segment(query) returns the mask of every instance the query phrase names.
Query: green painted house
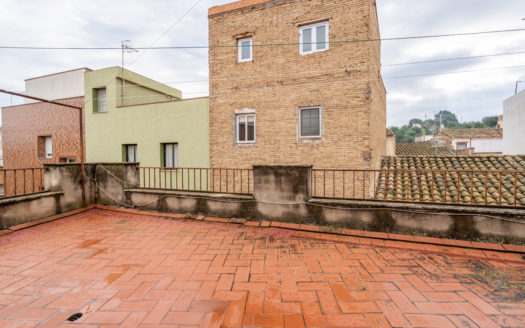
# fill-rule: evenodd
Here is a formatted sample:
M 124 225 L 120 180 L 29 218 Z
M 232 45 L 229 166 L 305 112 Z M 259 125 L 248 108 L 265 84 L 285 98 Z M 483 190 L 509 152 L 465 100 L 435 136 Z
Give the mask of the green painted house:
M 88 162 L 140 162 L 141 166 L 156 167 L 182 167 L 209 168 L 209 101 L 207 97 L 203 98 L 183 99 L 181 91 L 119 67 L 111 67 L 85 73 L 85 114 L 86 136 L 86 158 Z

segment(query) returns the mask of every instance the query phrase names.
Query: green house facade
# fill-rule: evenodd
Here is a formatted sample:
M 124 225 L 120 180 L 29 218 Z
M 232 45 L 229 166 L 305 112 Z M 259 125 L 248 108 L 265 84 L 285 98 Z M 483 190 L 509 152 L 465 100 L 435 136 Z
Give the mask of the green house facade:
M 208 97 L 188 99 L 182 99 L 181 91 L 119 67 L 111 67 L 85 73 L 85 91 L 86 161 L 91 162 L 138 162 L 145 167 L 180 167 L 209 168 L 209 102 Z

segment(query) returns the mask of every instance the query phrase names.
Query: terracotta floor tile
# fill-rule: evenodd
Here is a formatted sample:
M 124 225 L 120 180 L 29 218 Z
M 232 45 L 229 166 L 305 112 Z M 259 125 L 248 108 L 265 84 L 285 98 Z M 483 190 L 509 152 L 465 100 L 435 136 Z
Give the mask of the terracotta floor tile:
M 260 227 L 201 220 L 184 220 L 172 215 L 168 220 L 138 211 L 120 212 L 94 209 L 69 218 L 0 236 L 0 327 L 32 327 L 48 321 L 48 326 L 100 328 L 121 327 L 300 327 L 446 327 L 519 327 L 525 319 L 525 300 L 520 286 L 525 279 L 525 261 L 515 254 L 498 252 L 499 247 L 479 244 L 492 250 L 488 251 L 416 243 L 416 237 L 411 242 L 364 238 L 363 232 L 357 237 L 332 235 L 315 226 L 308 232 L 270 228 L 270 221 L 263 221 Z M 64 322 L 65 317 L 77 311 L 84 316 L 73 324 Z M 282 224 L 278 226 L 296 229 L 297 225 Z M 473 245 L 454 241 L 454 245 Z M 367 234 L 378 238 L 384 234 Z

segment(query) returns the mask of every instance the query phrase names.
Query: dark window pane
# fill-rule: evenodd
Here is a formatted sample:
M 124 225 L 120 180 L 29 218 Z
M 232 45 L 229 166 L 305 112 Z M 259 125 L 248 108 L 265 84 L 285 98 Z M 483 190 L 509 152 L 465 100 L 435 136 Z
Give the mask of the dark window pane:
M 247 119 L 247 126 L 248 132 L 247 137 L 247 141 L 255 141 L 255 117 L 253 116 L 248 116 Z
M 242 142 L 246 141 L 246 117 L 242 116 L 241 116 L 237 119 L 239 120 L 238 127 L 238 139 L 241 143 Z
M 308 109 L 301 109 L 301 136 L 305 137 L 312 136 L 320 136 L 320 125 L 319 108 L 310 108 Z

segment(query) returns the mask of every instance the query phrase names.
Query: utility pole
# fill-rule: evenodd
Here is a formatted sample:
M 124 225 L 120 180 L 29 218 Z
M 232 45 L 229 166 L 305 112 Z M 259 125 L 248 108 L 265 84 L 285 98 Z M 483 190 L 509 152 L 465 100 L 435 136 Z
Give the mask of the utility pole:
M 518 91 L 518 87 L 519 83 L 521 83 L 525 82 L 525 81 L 516 81 L 515 90 L 515 95 L 516 95 Z
M 137 52 L 139 51 L 131 47 L 131 40 L 123 40 L 121 43 L 121 48 L 122 52 L 121 57 L 122 62 L 121 73 L 121 79 L 122 83 L 121 88 L 122 88 L 121 93 L 121 105 L 124 105 L 124 98 L 125 94 L 124 90 L 125 86 L 124 71 L 124 54 L 126 53 Z

